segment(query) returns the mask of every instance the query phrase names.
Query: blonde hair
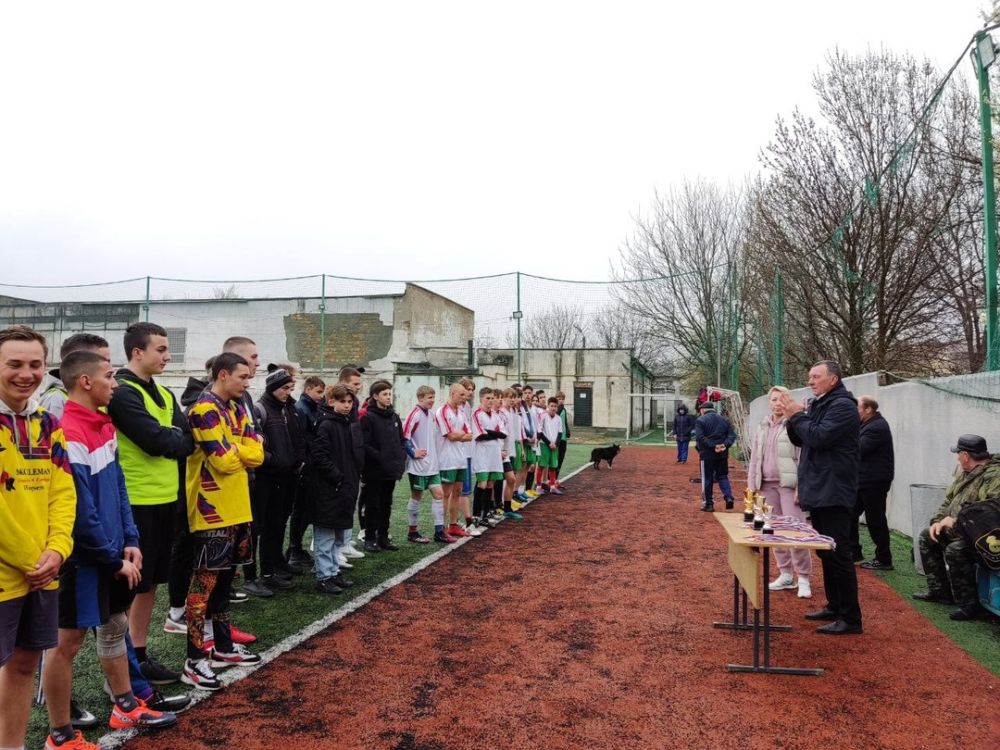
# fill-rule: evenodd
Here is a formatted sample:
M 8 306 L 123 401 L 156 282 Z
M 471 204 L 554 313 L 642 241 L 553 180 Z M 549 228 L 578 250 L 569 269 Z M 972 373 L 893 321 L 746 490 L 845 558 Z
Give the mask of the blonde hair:
M 431 395 L 435 395 L 436 392 L 434 388 L 428 385 L 422 385 L 417 388 L 416 393 L 416 397 L 419 399 Z
M 778 385 L 775 385 L 770 388 L 768 392 L 768 397 L 772 393 L 776 391 L 783 394 L 790 394 L 790 390 L 786 387 Z

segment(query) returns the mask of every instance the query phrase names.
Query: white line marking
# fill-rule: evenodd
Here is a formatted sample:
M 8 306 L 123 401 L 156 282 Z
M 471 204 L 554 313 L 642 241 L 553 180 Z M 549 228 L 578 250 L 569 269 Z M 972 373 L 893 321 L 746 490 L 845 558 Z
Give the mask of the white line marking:
M 323 617 L 284 639 L 261 654 L 261 662 L 243 667 L 226 668 L 217 673 L 224 686 L 228 686 L 248 676 L 253 672 L 281 656 L 392 588 L 405 581 L 463 545 L 471 541 L 473 537 L 465 537 L 420 560 L 401 572 L 334 610 Z M 117 748 L 140 734 L 139 730 L 130 729 L 108 732 L 97 741 L 102 748 Z M 189 693 L 193 706 L 212 696 L 211 692 L 193 689 Z M 593 464 L 588 462 L 564 477 L 561 481 L 567 481 Z

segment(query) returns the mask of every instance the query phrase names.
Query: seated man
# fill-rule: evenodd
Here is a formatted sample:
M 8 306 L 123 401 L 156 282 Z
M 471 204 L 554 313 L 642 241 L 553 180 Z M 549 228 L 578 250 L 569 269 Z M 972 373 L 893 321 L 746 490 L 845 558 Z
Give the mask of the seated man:
M 978 435 L 966 434 L 959 437 L 957 445 L 950 450 L 956 454 L 961 472 L 947 489 L 945 501 L 931 521 L 930 526 L 919 534 L 919 548 L 928 583 L 928 591 L 913 593 L 914 599 L 949 604 L 957 604 L 959 608 L 950 615 L 950 619 L 960 621 L 975 619 L 981 611 L 977 595 L 973 553 L 965 541 L 955 532 L 954 525 L 961 508 L 967 504 L 981 502 L 991 497 L 1000 497 L 1000 455 L 991 456 L 984 438 Z

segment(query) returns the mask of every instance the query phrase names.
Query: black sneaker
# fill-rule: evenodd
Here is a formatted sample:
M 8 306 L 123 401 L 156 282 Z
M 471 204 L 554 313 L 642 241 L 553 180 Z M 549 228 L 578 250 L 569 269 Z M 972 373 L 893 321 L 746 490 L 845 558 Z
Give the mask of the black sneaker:
M 242 591 L 233 589 L 231 592 L 229 598 L 230 604 L 237 604 L 245 602 L 249 599 L 248 595 Z
M 293 562 L 286 562 L 282 564 L 279 564 L 277 572 L 285 574 L 289 576 L 295 576 L 303 574 L 305 571 L 305 567 Z
M 262 577 L 262 582 L 268 589 L 275 590 L 288 590 L 294 588 L 294 584 L 291 579 L 277 574 L 272 575 L 266 575 Z
M 100 723 L 97 717 L 90 712 L 78 705 L 75 700 L 71 700 L 70 711 L 71 725 L 76 729 L 87 729 L 95 727 Z
M 145 700 L 146 706 L 151 709 L 158 711 L 176 713 L 184 710 L 190 705 L 191 699 L 189 695 L 185 694 L 181 694 L 166 696 L 155 689 L 152 694 Z
M 730 496 L 724 498 L 725 502 L 725 508 L 728 510 L 732 510 L 734 507 L 734 498 Z
M 256 579 L 251 581 L 246 582 L 243 587 L 243 591 L 251 595 L 263 598 L 268 598 L 274 596 L 274 592 L 269 588 L 259 579 Z
M 876 560 L 866 561 L 860 563 L 861 568 L 870 570 L 883 571 L 894 570 L 894 566 L 890 563 L 886 563 Z
M 705 512 L 714 512 L 714 504 L 703 504 L 700 509 L 701 510 Z
M 377 541 L 371 540 L 365 540 L 364 545 L 364 551 L 367 553 L 378 553 L 383 551 Z
M 165 685 L 174 684 L 180 681 L 181 675 L 177 672 L 168 669 L 152 657 L 147 654 L 146 660 L 140 663 L 140 671 L 149 683 L 155 685 Z
M 398 551 L 400 548 L 396 545 L 387 537 L 379 540 L 378 545 L 382 550 L 387 551 Z
M 326 594 L 337 595 L 342 593 L 343 589 L 336 584 L 333 579 L 326 579 L 317 581 L 316 586 L 317 590 Z
M 289 564 L 295 564 L 300 566 L 305 569 L 311 568 L 314 563 L 312 556 L 302 548 L 289 548 L 286 555 L 286 558 Z
M 342 589 L 351 588 L 354 584 L 354 582 L 344 578 L 343 573 L 339 573 L 332 578 L 326 580 L 332 580 L 334 584 L 335 584 Z

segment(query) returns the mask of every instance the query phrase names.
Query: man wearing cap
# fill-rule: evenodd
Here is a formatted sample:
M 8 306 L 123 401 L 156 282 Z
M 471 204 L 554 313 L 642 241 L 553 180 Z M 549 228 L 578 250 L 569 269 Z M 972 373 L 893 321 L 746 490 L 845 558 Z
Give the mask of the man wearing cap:
M 734 504 L 733 494 L 728 476 L 728 449 L 735 441 L 736 437 L 731 424 L 726 418 L 716 413 L 712 401 L 705 401 L 698 406 L 700 415 L 695 424 L 695 443 L 700 457 L 702 488 L 702 511 L 714 512 L 713 487 L 717 481 L 723 494 L 726 509 L 732 509 Z
M 948 604 L 957 604 L 959 608 L 950 614 L 951 620 L 964 621 L 976 618 L 981 612 L 976 589 L 974 557 L 968 545 L 955 531 L 954 524 L 962 506 L 1000 496 L 1000 455 L 991 455 L 988 450 L 986 440 L 979 435 L 963 434 L 951 450 L 956 455 L 961 472 L 947 489 L 944 502 L 929 524 L 919 535 L 919 549 L 928 584 L 928 591 L 914 593 L 913 597 L 918 600 Z

